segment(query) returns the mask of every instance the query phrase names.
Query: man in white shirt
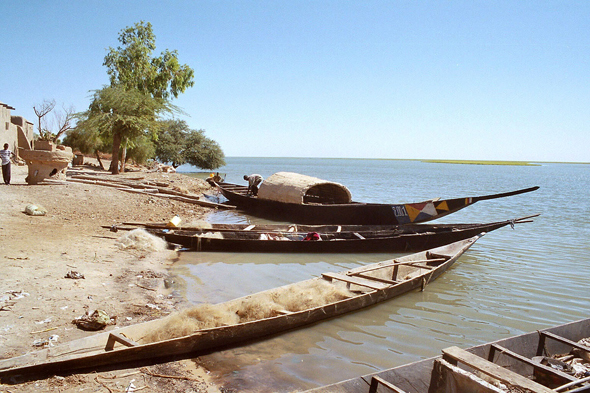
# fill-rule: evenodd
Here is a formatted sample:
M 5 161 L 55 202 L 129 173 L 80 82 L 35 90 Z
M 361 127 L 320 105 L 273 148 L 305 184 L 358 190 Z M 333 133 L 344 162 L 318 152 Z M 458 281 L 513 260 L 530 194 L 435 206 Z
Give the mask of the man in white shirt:
M 258 187 L 263 180 L 262 176 L 258 174 L 253 174 L 249 176 L 248 175 L 244 175 L 244 180 L 248 180 L 248 195 L 252 194 L 252 195 L 256 196 L 258 192 Z
M 6 185 L 10 185 L 11 173 L 11 158 L 15 155 L 8 149 L 10 144 L 5 143 L 2 150 L 0 150 L 0 156 L 2 165 L 2 169 L 3 179 Z

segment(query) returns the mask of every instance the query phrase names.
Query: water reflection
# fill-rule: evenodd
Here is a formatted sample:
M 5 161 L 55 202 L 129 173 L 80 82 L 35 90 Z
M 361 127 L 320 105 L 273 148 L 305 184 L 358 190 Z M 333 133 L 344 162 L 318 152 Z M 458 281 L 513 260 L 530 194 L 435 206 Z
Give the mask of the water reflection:
M 453 345 L 466 347 L 587 317 L 590 304 L 587 288 L 590 257 L 590 227 L 587 216 L 590 207 L 588 166 L 547 164 L 539 167 L 501 167 L 429 164 L 413 162 L 337 160 L 332 161 L 262 160 L 259 168 L 256 159 L 242 159 L 222 172 L 243 175 L 243 167 L 249 165 L 249 171 L 263 174 L 277 167 L 341 182 L 349 187 L 356 200 L 379 202 L 418 201 L 438 196 L 447 197 L 474 196 L 538 185 L 542 188 L 532 193 L 496 201 L 483 201 L 446 218 L 440 222 L 481 222 L 496 221 L 541 213 L 534 223 L 499 229 L 483 237 L 447 272 L 428 286 L 424 292 L 417 291 L 367 309 L 234 349 L 218 352 L 201 358 L 216 376 L 227 382 L 227 387 L 243 392 L 268 392 L 300 390 L 334 382 L 440 354 L 440 349 Z M 185 253 L 174 268 L 181 280 L 183 294 L 193 303 L 210 302 L 215 303 L 293 282 L 304 280 L 327 271 L 340 271 L 363 264 L 393 258 L 387 254 L 303 255 L 208 253 Z M 208 219 L 212 222 L 266 222 L 232 211 L 218 211 Z M 367 173 L 373 174 L 374 182 L 367 183 Z

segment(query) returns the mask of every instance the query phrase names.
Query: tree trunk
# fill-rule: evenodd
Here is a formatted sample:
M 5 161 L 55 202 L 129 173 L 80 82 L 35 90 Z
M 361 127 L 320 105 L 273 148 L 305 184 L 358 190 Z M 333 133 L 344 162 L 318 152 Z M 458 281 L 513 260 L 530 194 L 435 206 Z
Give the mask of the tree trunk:
M 119 132 L 115 132 L 113 135 L 112 156 L 111 168 L 110 169 L 112 174 L 119 174 L 119 152 L 122 140 L 121 134 Z
M 100 157 L 100 155 L 99 151 L 95 151 L 96 157 L 101 169 L 104 170 L 105 170 L 104 165 Z
M 125 140 L 122 144 L 121 161 L 120 170 L 123 174 L 125 171 L 126 158 L 127 146 L 127 140 Z

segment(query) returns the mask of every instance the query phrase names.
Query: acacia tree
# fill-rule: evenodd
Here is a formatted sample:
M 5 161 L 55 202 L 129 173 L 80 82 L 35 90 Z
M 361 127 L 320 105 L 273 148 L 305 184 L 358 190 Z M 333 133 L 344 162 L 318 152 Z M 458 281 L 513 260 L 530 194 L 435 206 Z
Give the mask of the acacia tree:
M 152 57 L 152 53 L 156 48 L 154 35 L 151 23 L 145 23 L 141 21 L 132 27 L 128 27 L 122 30 L 119 35 L 120 46 L 116 48 L 109 48 L 109 52 L 105 57 L 103 65 L 106 65 L 112 88 L 116 87 L 128 91 L 136 91 L 144 96 L 148 95 L 162 104 L 166 101 L 176 98 L 189 87 L 194 85 L 194 71 L 186 65 L 181 65 L 178 60 L 178 54 L 176 50 L 172 51 L 166 50 L 157 57 Z M 127 142 L 143 134 L 135 127 L 145 121 L 138 119 L 133 122 L 129 121 L 120 124 L 113 129 L 112 161 L 111 170 L 113 174 L 119 173 L 118 161 L 121 144 L 126 146 Z M 140 110 L 141 115 L 150 118 L 145 120 L 149 122 L 154 121 L 156 116 Z M 122 162 L 126 161 L 123 154 Z M 134 94 L 133 97 L 140 97 Z
M 63 144 L 79 150 L 82 153 L 88 155 L 95 155 L 95 156 L 102 170 L 106 170 L 105 169 L 100 156 L 100 152 L 106 152 L 112 145 L 112 141 L 101 136 L 96 128 L 92 128 L 88 122 L 80 121 L 75 128 L 69 131 L 63 141 Z
M 80 120 L 77 128 L 87 132 L 89 136 L 98 135 L 103 140 L 112 139 L 112 160 L 117 162 L 110 167 L 114 174 L 118 173 L 118 164 L 119 148 L 123 139 L 132 140 L 157 132 L 158 124 L 158 117 L 165 113 L 172 113 L 175 109 L 167 100 L 152 97 L 135 89 L 128 90 L 121 86 L 108 87 L 95 91 L 93 98 L 88 110 L 80 114 Z
M 160 129 L 158 135 L 158 140 L 156 144 L 155 156 L 160 162 L 169 163 L 175 168 L 187 162 L 182 154 L 185 148 L 184 137 L 189 128 L 185 121 L 165 120 L 160 122 Z
M 134 145 L 128 147 L 127 158 L 139 164 L 144 164 L 155 157 L 155 151 L 156 147 L 151 136 L 147 135 L 136 139 L 133 144 Z
M 156 157 L 161 161 L 171 163 L 174 168 L 186 163 L 205 169 L 215 169 L 225 165 L 224 154 L 219 145 L 214 141 L 206 137 L 203 130 L 191 130 L 185 121 L 177 120 L 166 120 L 160 122 L 161 126 L 158 136 L 158 142 L 156 146 Z

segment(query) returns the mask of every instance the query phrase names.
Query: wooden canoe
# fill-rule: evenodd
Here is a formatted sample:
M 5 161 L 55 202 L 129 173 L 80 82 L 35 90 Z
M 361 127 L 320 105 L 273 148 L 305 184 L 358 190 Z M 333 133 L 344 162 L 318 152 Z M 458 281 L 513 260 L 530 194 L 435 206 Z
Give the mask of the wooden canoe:
M 319 277 L 250 295 L 208 307 L 201 315 L 220 315 L 222 310 L 237 320 L 233 323 L 219 322 L 217 326 L 193 330 L 178 337 L 161 338 L 161 334 L 173 335 L 169 324 L 181 317 L 184 324 L 187 313 L 176 314 L 162 319 L 120 328 L 41 350 L 17 357 L 0 361 L 0 378 L 6 382 L 11 375 L 30 379 L 53 373 L 66 373 L 80 369 L 89 370 L 108 365 L 112 368 L 115 364 L 180 355 L 197 356 L 220 347 L 225 347 L 300 327 L 367 307 L 392 298 L 418 288 L 423 288 L 452 266 L 463 253 L 476 242 L 481 235 L 430 250 L 337 273 L 325 273 Z M 272 299 L 263 316 L 251 319 L 244 313 L 252 308 L 260 309 L 260 305 L 268 303 Z M 199 310 L 192 309 L 188 314 L 197 315 Z M 147 337 L 159 335 L 154 343 Z
M 441 225 L 415 224 L 392 226 L 308 226 L 264 225 L 258 226 L 252 225 L 245 227 L 241 224 L 218 224 L 216 228 L 186 229 L 176 229 L 152 227 L 146 229 L 170 243 L 176 244 L 188 251 L 257 252 L 300 253 L 356 253 L 379 252 L 417 252 L 472 237 L 482 232 L 488 233 L 508 225 L 527 222 L 535 215 L 512 220 L 479 224 L 445 224 Z M 315 236 L 319 240 L 308 240 Z
M 309 390 L 308 393 L 372 393 L 376 392 L 455 393 L 469 392 L 480 393 L 521 392 L 549 393 L 564 392 L 590 392 L 589 377 L 574 376 L 568 366 L 573 362 L 586 363 L 590 353 L 590 348 L 578 341 L 590 342 L 590 319 L 585 319 L 469 348 L 464 350 L 457 347 L 442 349 L 442 355 L 315 389 Z M 496 380 L 508 389 L 501 389 L 490 384 Z M 563 362 L 555 359 L 562 358 Z
M 264 199 L 259 196 L 248 195 L 247 186 L 238 185 L 229 183 L 215 183 L 224 197 L 228 199 L 228 203 L 249 214 L 278 221 L 285 221 L 303 224 L 362 224 L 393 225 L 425 222 L 437 219 L 460 210 L 479 201 L 501 198 L 531 192 L 537 190 L 538 186 L 509 192 L 490 195 L 440 200 L 430 200 L 416 203 L 396 204 L 363 203 L 359 202 L 341 203 L 320 203 L 310 202 L 304 197 L 301 203 L 286 202 L 268 199 Z

